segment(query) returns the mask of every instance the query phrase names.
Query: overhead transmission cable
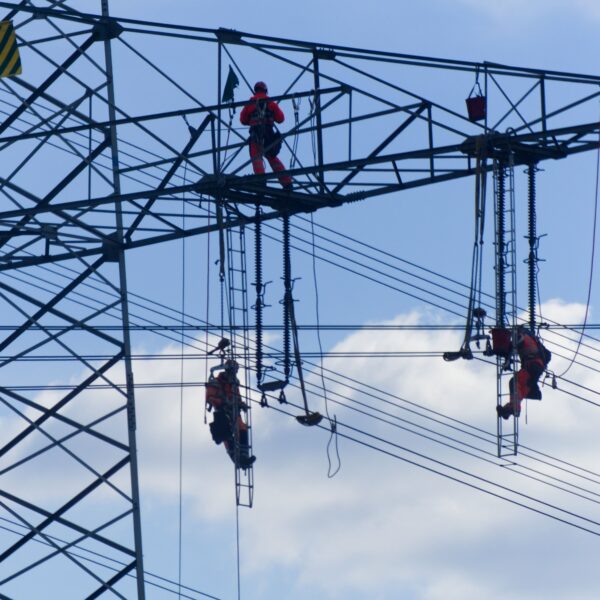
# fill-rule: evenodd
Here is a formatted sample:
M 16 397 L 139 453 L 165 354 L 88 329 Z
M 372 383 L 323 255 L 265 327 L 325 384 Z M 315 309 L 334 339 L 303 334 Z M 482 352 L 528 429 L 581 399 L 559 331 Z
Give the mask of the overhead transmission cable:
M 600 537 L 600 530 L 591 529 L 590 525 L 597 525 L 600 529 L 600 522 L 582 516 L 526 494 L 516 491 L 487 479 L 467 472 L 461 469 L 381 438 L 373 434 L 369 434 L 360 429 L 339 422 L 340 426 L 372 440 L 369 442 L 340 431 L 339 436 L 386 455 L 482 492 L 573 527 Z M 565 516 L 561 517 L 526 503 L 526 501 L 532 501 L 547 509 L 552 509 Z M 273 405 L 270 409 L 288 416 L 293 416 L 293 414 L 278 406 Z M 497 487 L 502 492 L 512 494 L 523 500 L 516 500 L 491 490 Z M 436 467 L 428 466 L 417 461 L 418 458 L 432 462 Z M 399 450 L 415 456 L 415 460 L 408 458 L 397 453 Z M 391 451 L 374 444 L 380 442 L 392 447 Z M 585 525 L 568 520 L 568 516 L 580 520 L 589 525 Z M 476 483 L 459 478 L 465 476 L 474 479 Z M 452 475 L 441 470 L 443 467 L 457 474 Z M 485 489 L 484 485 L 492 486 L 492 489 Z M 296 408 L 302 408 L 298 405 L 291 404 Z M 324 428 L 323 424 L 317 427 Z

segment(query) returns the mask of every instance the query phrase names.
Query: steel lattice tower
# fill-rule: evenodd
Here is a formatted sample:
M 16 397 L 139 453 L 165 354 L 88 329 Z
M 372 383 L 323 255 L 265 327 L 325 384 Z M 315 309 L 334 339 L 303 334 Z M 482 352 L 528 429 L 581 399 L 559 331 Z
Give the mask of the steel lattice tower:
M 106 596 L 145 597 L 136 440 L 136 409 L 126 257 L 129 251 L 218 230 L 218 224 L 207 219 L 207 206 L 228 205 L 227 228 L 330 207 L 474 175 L 476 155 L 485 147 L 488 171 L 510 155 L 515 165 L 529 165 L 597 148 L 598 125 L 595 114 L 600 77 L 419 57 L 265 37 L 229 30 L 160 24 L 109 16 L 108 0 L 102 0 L 97 13 L 88 13 L 89 2 L 41 0 L 30 2 L 0 2 L 17 33 L 24 66 L 22 76 L 0 80 L 3 103 L 0 127 L 0 300 L 3 329 L 0 340 L 0 517 L 13 524 L 0 542 L 0 587 L 7 598 L 25 598 L 30 581 L 45 581 L 50 597 L 66 597 L 65 580 L 74 598 Z M 304 113 L 287 127 L 284 143 L 289 150 L 300 139 L 292 192 L 281 190 L 274 175 L 251 175 L 244 134 L 229 115 L 245 103 L 246 90 L 232 104 L 219 102 L 228 66 L 240 72 L 258 60 L 270 64 L 282 83 L 280 94 L 272 94 L 292 116 L 291 101 L 303 102 Z M 475 123 L 466 117 L 463 98 L 447 98 L 434 79 L 442 71 L 468 89 L 476 75 L 481 76 L 488 103 L 487 119 Z M 178 71 L 184 82 L 171 73 L 170 62 L 184 52 L 195 52 L 207 73 L 199 84 L 197 71 Z M 421 87 L 401 87 L 419 72 Z M 136 49 L 140 40 L 152 40 L 145 52 Z M 41 359 L 60 356 L 60 363 Z M 182 225 L 183 202 L 188 217 Z

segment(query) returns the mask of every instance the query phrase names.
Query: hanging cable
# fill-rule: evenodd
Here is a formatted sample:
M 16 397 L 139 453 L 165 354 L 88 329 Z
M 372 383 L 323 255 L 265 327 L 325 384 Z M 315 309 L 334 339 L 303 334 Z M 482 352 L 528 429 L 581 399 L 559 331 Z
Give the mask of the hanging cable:
M 486 314 L 480 303 L 481 299 L 482 275 L 482 262 L 486 188 L 485 181 L 486 167 L 485 169 L 486 154 L 485 139 L 481 135 L 476 142 L 475 194 L 474 211 L 474 240 L 471 269 L 471 281 L 468 302 L 465 333 L 462 345 L 458 352 L 444 352 L 443 359 L 450 362 L 461 358 L 469 360 L 473 358 L 470 342 L 476 339 L 478 346 L 481 339 L 486 337 L 483 331 L 483 320 Z M 473 337 L 474 325 L 478 333 Z
M 240 537 L 239 514 L 239 509 L 240 507 L 238 502 L 236 502 L 236 564 L 237 586 L 237 596 L 238 600 L 241 600 L 241 579 L 240 562 L 241 564 L 240 555 Z
M 223 209 L 222 202 L 218 201 L 216 208 L 216 218 L 218 226 L 219 240 L 219 260 L 218 258 L 219 268 L 220 296 L 220 313 L 221 335 L 221 339 L 224 339 L 225 319 L 225 266 L 225 235 L 223 219 Z
M 206 289 L 206 299 L 205 322 L 210 324 L 210 296 L 211 264 L 211 236 L 210 229 L 212 213 L 210 202 L 207 209 L 208 215 L 207 220 L 208 228 L 206 248 L 207 259 L 206 268 L 206 277 L 205 281 Z M 209 332 L 207 327 L 205 334 L 205 347 L 209 349 Z M 208 381 L 208 361 L 205 361 L 205 366 L 204 381 Z M 207 425 L 207 405 L 204 401 L 204 424 Z
M 324 375 L 323 362 L 324 359 L 322 355 L 319 365 L 320 367 L 320 373 L 326 416 L 329 422 L 331 433 L 327 444 L 326 451 L 328 463 L 328 478 L 332 478 L 338 473 L 341 468 L 341 462 L 337 432 L 337 419 L 334 413 L 333 420 L 329 412 L 327 388 Z M 319 308 L 319 297 L 315 249 L 315 241 L 314 218 L 311 213 L 310 217 L 312 240 L 312 256 L 313 278 L 315 297 L 315 302 L 316 330 L 318 345 L 320 354 L 323 355 L 321 336 Z M 332 444 L 334 444 L 337 461 L 337 465 L 334 470 L 330 452 Z
M 591 298 L 594 268 L 597 221 L 600 174 L 600 132 L 599 137 L 596 163 L 595 194 L 592 233 L 592 244 L 590 262 L 590 269 L 584 321 L 575 351 L 567 367 L 561 374 L 556 376 L 560 378 L 564 376 L 569 371 L 578 355 L 586 327 L 588 317 Z
M 297 160 L 297 153 L 299 138 L 299 113 L 301 98 L 292 97 L 292 100 L 294 116 L 294 121 L 295 123 L 294 128 L 295 132 L 292 144 L 291 153 L 290 170 L 295 168 Z
M 567 517 L 573 517 L 591 525 L 600 526 L 598 522 L 535 497 L 515 490 L 486 478 L 474 474 L 443 461 L 438 460 L 385 439 L 379 436 L 349 425 L 342 424 L 350 431 L 368 438 L 371 442 L 361 440 L 348 434 L 339 433 L 344 438 L 430 472 L 441 476 L 524 508 L 600 537 L 600 532 L 594 530 L 587 526 L 568 520 Z M 486 488 L 482 485 L 490 485 L 499 490 L 513 494 L 522 500 L 515 500 Z M 535 503 L 545 508 L 557 511 L 566 517 L 561 517 L 526 503 L 527 501 Z M 416 457 L 412 459 L 397 454 L 397 451 L 405 452 Z M 277 412 L 290 416 L 290 413 L 282 408 L 274 407 Z M 424 459 L 436 466 L 431 466 L 418 462 L 417 459 Z M 374 444 L 382 443 L 392 448 L 390 451 Z M 478 483 L 462 479 L 461 476 L 466 476 Z M 454 475 L 440 470 L 443 468 L 455 473 Z

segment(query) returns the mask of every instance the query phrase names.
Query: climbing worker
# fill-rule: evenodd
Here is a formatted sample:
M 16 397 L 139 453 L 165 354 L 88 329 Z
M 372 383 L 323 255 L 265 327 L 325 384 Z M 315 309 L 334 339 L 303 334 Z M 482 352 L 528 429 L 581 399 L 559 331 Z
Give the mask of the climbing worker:
M 241 411 L 247 412 L 248 407 L 242 400 L 239 389 L 239 382 L 237 378 L 238 365 L 232 360 L 227 360 L 222 371 L 215 378 L 212 372 L 206 387 L 206 403 L 208 411 L 214 410 L 213 420 L 210 424 L 211 435 L 217 446 L 223 442 L 228 455 L 237 467 L 247 469 L 254 463 L 256 457 L 250 454 L 249 433 L 247 424 L 241 416 Z
M 521 410 L 521 401 L 526 398 L 541 400 L 542 396 L 541 391 L 538 385 L 538 380 L 545 370 L 551 358 L 551 354 L 543 345 L 540 339 L 532 332 L 523 325 L 519 325 L 516 330 L 516 342 L 521 368 L 509 381 L 510 401 L 502 406 L 497 406 L 498 415 L 507 421 L 511 415 L 519 418 Z
M 260 81 L 254 85 L 254 93 L 249 102 L 243 109 L 240 115 L 241 124 L 249 126 L 249 150 L 253 168 L 255 174 L 265 174 L 265 167 L 263 157 L 267 158 L 272 170 L 276 172 L 284 171 L 285 167 L 277 155 L 281 148 L 281 138 L 274 128 L 274 123 L 281 123 L 285 120 L 284 114 L 276 102 L 269 99 L 267 86 L 264 82 Z M 282 174 L 277 176 L 284 189 L 292 189 L 292 177 Z

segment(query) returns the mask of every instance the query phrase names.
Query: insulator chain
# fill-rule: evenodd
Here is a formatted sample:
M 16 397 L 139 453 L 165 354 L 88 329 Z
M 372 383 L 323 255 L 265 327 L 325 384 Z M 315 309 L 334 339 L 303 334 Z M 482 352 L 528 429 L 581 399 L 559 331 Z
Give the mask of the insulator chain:
M 257 204 L 256 211 L 255 238 L 255 280 L 254 284 L 256 288 L 256 304 L 254 305 L 256 330 L 256 373 L 258 385 L 262 382 L 263 374 L 263 314 L 265 285 L 263 287 L 262 276 L 262 246 L 261 223 L 261 209 Z
M 290 304 L 292 300 L 291 260 L 290 251 L 290 230 L 289 215 L 284 213 L 283 220 L 283 278 L 284 284 L 283 315 L 283 343 L 284 359 L 283 363 L 285 376 L 287 380 L 291 373 L 291 339 Z
M 529 305 L 529 323 L 531 331 L 535 331 L 536 323 L 536 268 L 538 260 L 537 253 L 538 240 L 536 232 L 536 222 L 537 218 L 536 211 L 536 179 L 535 174 L 538 168 L 534 165 L 530 165 L 528 169 L 528 205 L 529 209 L 528 220 L 528 230 L 529 256 L 526 262 L 528 263 L 528 283 Z

